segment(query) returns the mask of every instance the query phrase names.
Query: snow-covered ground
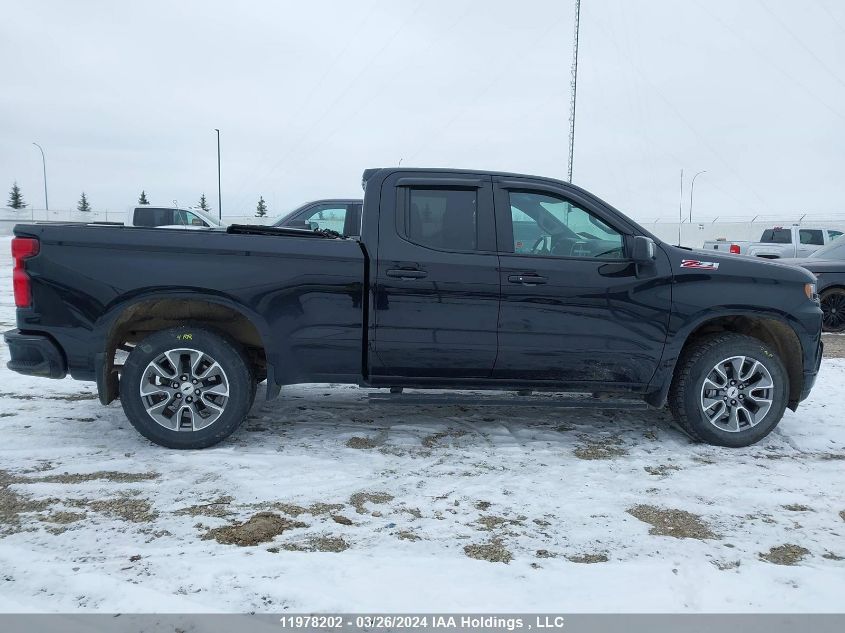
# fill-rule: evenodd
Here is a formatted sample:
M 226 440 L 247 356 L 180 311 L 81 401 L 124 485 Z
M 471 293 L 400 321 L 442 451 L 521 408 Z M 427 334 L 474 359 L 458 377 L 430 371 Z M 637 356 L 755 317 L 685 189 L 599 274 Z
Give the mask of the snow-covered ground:
M 128 424 L 118 403 L 100 407 L 92 384 L 27 378 L 4 370 L 9 351 L 2 346 L 0 376 L 0 611 L 206 612 L 211 611 L 626 611 L 842 611 L 845 582 L 845 359 L 825 360 L 814 395 L 759 445 L 740 451 L 692 444 L 660 412 L 595 412 L 459 407 L 406 407 L 368 404 L 365 391 L 343 386 L 310 385 L 284 389 L 280 400 L 264 404 L 260 395 L 247 423 L 232 438 L 216 448 L 193 452 L 170 451 L 148 443 Z M 6 239 L 0 259 L 0 327 L 14 327 Z

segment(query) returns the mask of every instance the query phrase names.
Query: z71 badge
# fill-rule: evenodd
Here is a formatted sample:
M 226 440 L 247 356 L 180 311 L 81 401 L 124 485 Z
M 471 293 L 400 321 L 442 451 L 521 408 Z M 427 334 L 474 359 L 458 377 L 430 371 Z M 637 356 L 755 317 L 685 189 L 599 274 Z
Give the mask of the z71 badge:
M 682 259 L 680 266 L 682 268 L 690 268 L 711 270 L 715 270 L 719 268 L 719 263 L 715 262 L 707 262 L 696 260 L 686 259 Z

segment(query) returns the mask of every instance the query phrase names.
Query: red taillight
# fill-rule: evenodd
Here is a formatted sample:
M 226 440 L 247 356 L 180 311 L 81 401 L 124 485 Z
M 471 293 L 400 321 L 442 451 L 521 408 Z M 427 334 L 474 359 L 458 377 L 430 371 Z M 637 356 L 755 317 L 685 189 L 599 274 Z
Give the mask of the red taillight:
M 12 255 L 14 260 L 13 279 L 13 286 L 15 303 L 18 308 L 25 308 L 31 306 L 31 294 L 30 279 L 24 268 L 24 260 L 35 255 L 39 252 L 39 243 L 37 239 L 16 237 L 11 242 Z
M 730 253 L 735 254 L 740 254 L 740 246 L 736 244 L 731 244 L 729 249 Z

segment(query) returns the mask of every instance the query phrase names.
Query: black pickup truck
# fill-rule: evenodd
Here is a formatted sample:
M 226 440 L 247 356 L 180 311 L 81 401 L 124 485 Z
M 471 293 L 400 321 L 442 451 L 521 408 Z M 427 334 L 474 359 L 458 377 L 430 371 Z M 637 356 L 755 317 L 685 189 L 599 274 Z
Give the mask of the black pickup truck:
M 267 380 L 267 399 L 278 397 L 281 386 L 307 382 L 353 383 L 369 387 L 575 392 L 640 400 L 654 407 L 669 406 L 677 423 L 693 438 L 724 446 L 745 446 L 766 436 L 790 408 L 808 396 L 822 359 L 821 314 L 813 274 L 799 267 L 666 245 L 599 198 L 558 180 L 513 174 L 456 170 L 383 168 L 365 171 L 361 237 L 350 239 L 333 232 L 247 226 L 198 232 L 74 224 L 21 224 L 12 243 L 18 328 L 4 334 L 11 353 L 10 369 L 29 375 L 96 381 L 103 405 L 119 397 L 129 421 L 148 439 L 171 448 L 197 448 L 215 444 L 233 432 L 244 419 L 255 397 L 257 383 Z

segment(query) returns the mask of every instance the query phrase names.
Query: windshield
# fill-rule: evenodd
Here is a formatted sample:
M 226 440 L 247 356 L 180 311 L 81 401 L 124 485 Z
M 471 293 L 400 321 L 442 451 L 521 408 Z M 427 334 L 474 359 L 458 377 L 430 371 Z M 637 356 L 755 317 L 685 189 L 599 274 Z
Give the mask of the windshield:
M 809 256 L 815 258 L 826 259 L 845 260 L 845 236 L 840 236 L 829 244 L 817 250 Z

